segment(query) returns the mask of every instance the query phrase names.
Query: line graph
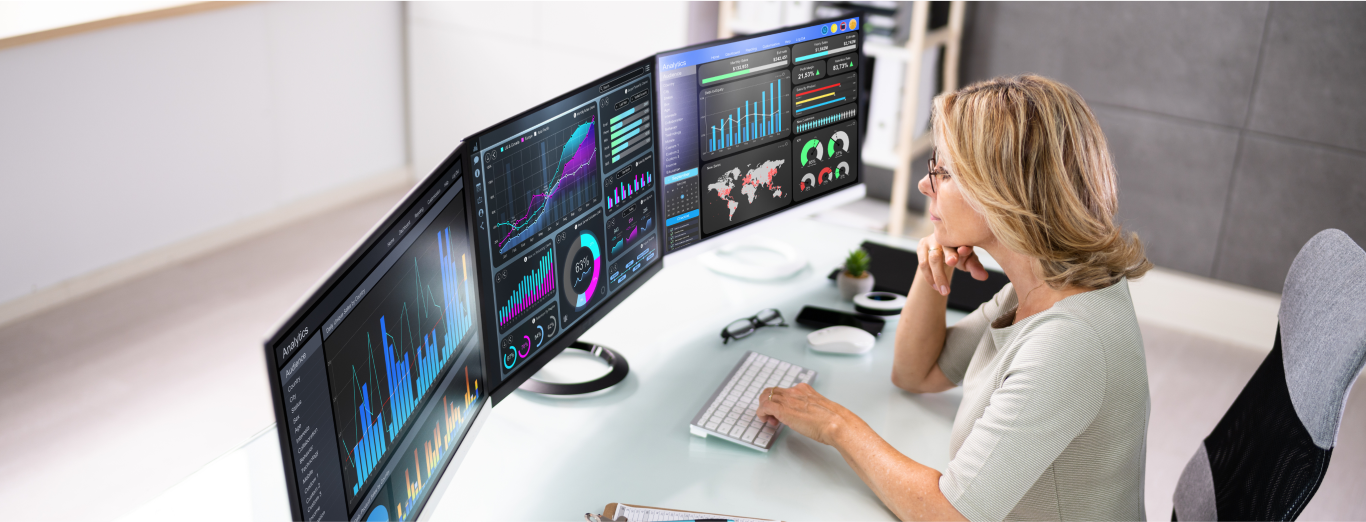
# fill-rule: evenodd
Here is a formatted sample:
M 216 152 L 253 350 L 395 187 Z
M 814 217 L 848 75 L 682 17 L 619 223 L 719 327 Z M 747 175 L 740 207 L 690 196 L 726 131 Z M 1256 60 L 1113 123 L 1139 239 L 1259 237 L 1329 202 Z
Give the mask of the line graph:
M 407 431 L 418 408 L 446 372 L 459 347 L 472 336 L 474 326 L 472 309 L 475 299 L 468 240 L 465 234 L 463 201 L 457 198 L 422 232 L 324 342 L 332 393 L 333 411 L 342 462 L 342 471 L 348 502 L 354 502 L 364 486 L 388 459 L 397 440 Z
M 637 240 L 654 231 L 655 198 L 653 194 L 647 194 L 640 201 L 633 203 L 607 221 L 607 230 L 609 249 L 609 257 L 614 260 L 627 248 L 634 246 Z
M 511 144 L 503 145 L 487 166 L 489 174 L 488 200 L 490 233 L 494 246 L 496 261 L 499 265 L 516 256 L 522 249 L 554 230 L 578 210 L 595 203 L 602 197 L 596 104 L 591 104 L 552 120 Z

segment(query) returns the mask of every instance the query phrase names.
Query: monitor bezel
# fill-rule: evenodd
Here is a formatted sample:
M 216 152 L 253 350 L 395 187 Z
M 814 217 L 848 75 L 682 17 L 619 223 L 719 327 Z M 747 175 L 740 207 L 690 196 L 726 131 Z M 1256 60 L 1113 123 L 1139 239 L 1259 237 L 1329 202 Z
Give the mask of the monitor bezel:
M 565 330 L 545 349 L 528 361 L 507 380 L 501 380 L 496 387 L 487 388 L 492 407 L 497 405 L 564 350 L 647 281 L 663 268 L 663 220 L 659 219 L 655 228 L 661 247 L 656 259 L 631 281 L 609 296 L 594 309 L 580 317 L 575 325 Z M 625 66 L 586 84 L 573 88 L 558 96 L 473 133 L 463 141 L 472 153 L 481 136 L 579 94 L 584 90 L 605 85 L 640 68 L 647 68 L 645 73 L 651 76 L 651 95 L 656 96 L 652 78 L 655 73 L 655 57 L 651 56 Z M 481 241 L 475 239 L 476 263 L 481 299 L 493 294 L 492 273 L 486 260 L 489 256 Z M 490 357 L 487 352 L 490 346 L 498 346 L 497 329 L 481 322 L 481 333 L 484 337 L 484 365 L 487 384 L 491 375 L 500 375 L 496 357 Z M 464 155 L 465 172 L 472 173 L 476 169 L 473 153 Z M 465 190 L 467 209 L 475 208 L 475 190 Z M 658 148 L 654 145 L 649 149 L 658 163 Z M 652 118 L 658 101 L 656 97 L 651 99 Z M 658 143 L 658 134 L 652 138 Z
M 804 207 L 815 205 L 831 197 L 845 196 L 851 190 L 865 190 L 865 167 L 862 151 L 865 141 L 868 100 L 862 96 L 855 104 L 860 114 L 857 127 L 858 151 L 856 159 L 858 172 L 854 183 L 811 198 L 801 203 L 795 203 L 747 221 L 700 238 L 697 242 L 676 250 L 669 249 L 666 243 L 661 245 L 661 257 L 681 259 L 690 258 L 715 246 L 717 240 L 722 240 L 739 231 L 748 229 L 769 220 L 801 212 Z M 864 29 L 867 17 L 865 11 L 851 8 L 846 15 L 840 17 L 816 19 L 800 24 L 796 24 L 762 32 L 721 39 L 656 53 L 651 59 L 655 66 L 656 81 L 653 86 L 656 110 L 660 110 L 658 103 L 662 95 L 658 76 L 661 72 L 659 67 L 666 55 L 670 56 L 688 52 L 810 27 L 817 27 L 827 23 L 858 18 L 860 27 L 854 31 L 864 35 L 859 42 L 857 75 L 860 89 L 865 83 L 867 33 Z M 661 238 L 668 232 L 664 224 L 667 218 L 664 213 L 664 197 L 657 199 L 657 213 L 659 217 Z M 653 123 L 656 140 L 656 151 L 660 145 L 659 137 L 663 135 L 662 118 L 656 117 Z M 661 165 L 659 178 L 661 182 L 658 188 L 662 193 L 666 176 Z M 739 151 L 728 156 L 743 152 Z
M 461 142 L 432 172 L 411 187 L 405 195 L 336 263 L 332 266 L 324 276 L 291 307 L 291 312 L 277 325 L 263 342 L 264 356 L 270 388 L 277 435 L 280 445 L 292 520 L 303 520 L 303 513 L 293 461 L 293 451 L 288 425 L 288 415 L 279 374 L 283 361 L 278 360 L 276 347 L 303 326 L 302 322 L 321 305 L 323 299 L 337 290 L 340 283 L 365 256 L 369 254 L 393 227 L 397 225 L 431 188 L 457 164 L 464 169 L 465 144 Z M 466 232 L 470 235 L 474 232 L 467 208 L 466 213 Z M 470 439 L 471 430 L 461 436 L 458 448 L 464 446 Z M 419 512 L 434 496 L 434 492 L 426 497 L 418 508 Z M 482 321 L 482 311 L 476 306 L 477 320 Z M 448 470 L 455 459 L 449 459 L 442 475 Z M 330 395 L 332 382 L 326 382 Z M 320 334 L 315 330 L 307 336 Z M 480 357 L 485 356 L 480 345 Z M 462 169 L 461 180 L 465 177 Z

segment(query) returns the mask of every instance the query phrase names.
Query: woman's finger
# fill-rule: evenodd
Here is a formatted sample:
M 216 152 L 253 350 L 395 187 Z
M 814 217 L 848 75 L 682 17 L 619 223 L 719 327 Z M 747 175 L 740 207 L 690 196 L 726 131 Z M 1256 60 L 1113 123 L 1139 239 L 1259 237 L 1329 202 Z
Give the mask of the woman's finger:
M 932 266 L 931 257 L 932 249 L 936 249 L 940 246 L 933 241 L 933 237 L 929 236 L 921 239 L 917 252 L 919 263 L 918 274 L 921 274 L 936 292 L 940 293 L 939 284 L 936 279 Z
M 965 263 L 967 265 L 967 269 L 971 274 L 974 279 L 981 281 L 986 281 L 988 278 L 988 273 L 976 255 L 975 255 Z
M 966 262 L 972 258 L 975 254 L 973 248 L 969 246 L 958 246 L 954 251 L 955 257 L 951 264 L 955 266 L 955 268 L 966 271 Z
M 779 389 L 775 387 L 773 388 L 767 388 L 761 391 L 759 405 L 756 412 L 756 417 L 761 421 L 766 423 L 771 421 L 777 422 L 776 414 L 780 407 L 776 404 L 774 395 Z
M 943 248 L 936 245 L 928 252 L 927 259 L 932 277 L 933 284 L 937 293 L 946 296 L 949 292 L 948 279 L 945 273 L 944 257 Z

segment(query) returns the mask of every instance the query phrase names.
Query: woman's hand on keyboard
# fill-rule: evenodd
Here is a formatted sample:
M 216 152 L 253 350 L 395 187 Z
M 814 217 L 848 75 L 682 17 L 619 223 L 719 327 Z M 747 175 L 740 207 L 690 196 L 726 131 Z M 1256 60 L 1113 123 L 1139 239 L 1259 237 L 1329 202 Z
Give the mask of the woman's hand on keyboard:
M 821 395 L 808 384 L 803 383 L 789 388 L 768 388 L 761 391 L 760 402 L 756 415 L 759 420 L 766 422 L 780 422 L 810 438 L 828 445 L 834 445 L 838 434 L 847 426 L 854 424 L 863 425 L 862 421 L 845 408 Z

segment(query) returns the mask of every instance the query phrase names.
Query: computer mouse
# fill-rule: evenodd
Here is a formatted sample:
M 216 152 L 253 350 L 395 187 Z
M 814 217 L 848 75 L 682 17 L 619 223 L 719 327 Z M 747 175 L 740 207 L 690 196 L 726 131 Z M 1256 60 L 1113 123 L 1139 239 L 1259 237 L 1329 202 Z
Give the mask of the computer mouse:
M 812 332 L 808 336 L 808 346 L 815 351 L 826 353 L 841 354 L 861 354 L 866 353 L 872 349 L 877 338 L 863 329 L 849 326 L 832 326 Z

